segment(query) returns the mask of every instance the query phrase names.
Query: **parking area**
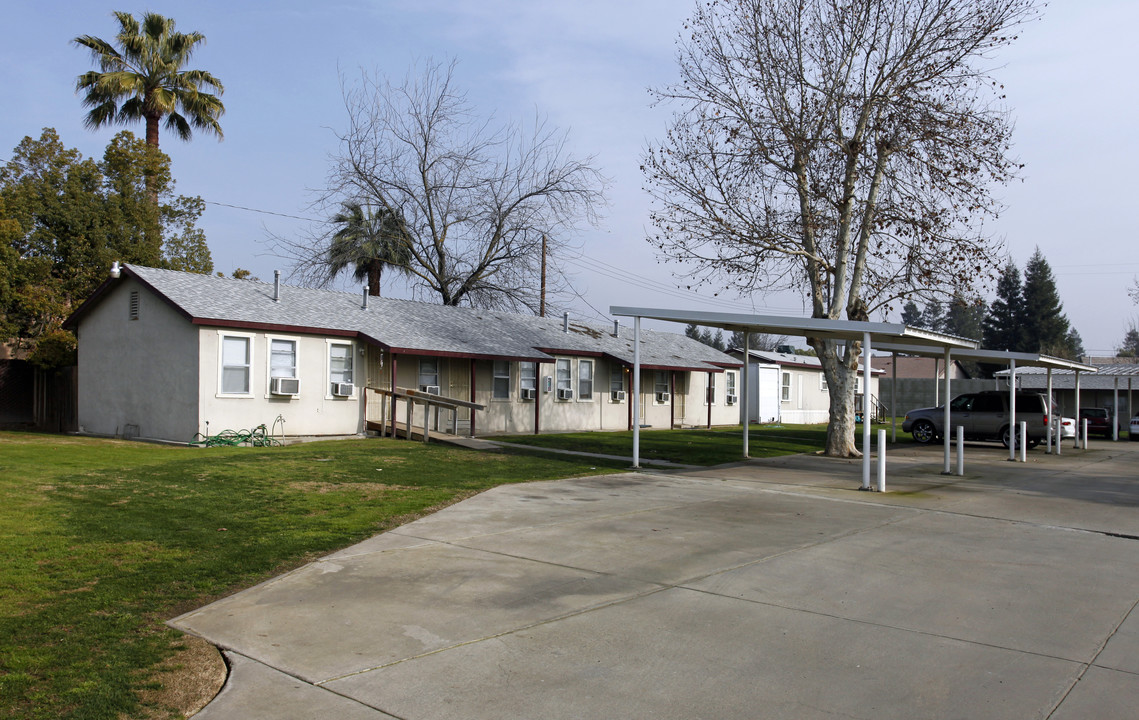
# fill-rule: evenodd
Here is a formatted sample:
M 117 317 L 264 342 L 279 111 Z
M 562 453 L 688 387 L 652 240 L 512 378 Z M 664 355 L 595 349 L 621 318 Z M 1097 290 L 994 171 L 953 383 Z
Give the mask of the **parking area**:
M 1037 447 L 1025 464 L 1010 462 L 1000 445 L 972 445 L 965 477 L 941 475 L 941 447 L 892 446 L 888 493 L 860 493 L 861 462 L 795 456 L 696 470 L 625 474 L 500 487 L 174 620 L 172 624 L 226 648 L 232 672 L 225 689 L 200 718 L 343 717 L 356 718 L 648 717 L 661 718 L 1133 718 L 1139 695 L 1139 443 L 1093 443 L 1090 450 L 1047 456 Z

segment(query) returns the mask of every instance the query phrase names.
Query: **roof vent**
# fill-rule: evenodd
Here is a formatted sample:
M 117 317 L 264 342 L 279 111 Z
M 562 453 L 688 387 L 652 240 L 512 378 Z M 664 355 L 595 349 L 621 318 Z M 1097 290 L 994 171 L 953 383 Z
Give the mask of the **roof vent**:
M 111 267 L 110 274 L 110 278 L 119 278 L 121 274 L 121 267 L 119 261 L 114 261 Z
M 279 302 L 280 298 L 280 276 L 281 274 L 279 270 L 274 270 L 274 289 L 273 298 L 274 302 Z
M 563 332 L 568 334 L 569 330 L 569 315 L 568 311 L 563 313 Z
M 362 308 L 364 310 L 368 309 L 368 305 L 369 287 L 366 283 L 362 287 L 363 291 Z
M 620 337 L 620 320 L 615 318 L 614 323 L 613 333 L 614 337 Z

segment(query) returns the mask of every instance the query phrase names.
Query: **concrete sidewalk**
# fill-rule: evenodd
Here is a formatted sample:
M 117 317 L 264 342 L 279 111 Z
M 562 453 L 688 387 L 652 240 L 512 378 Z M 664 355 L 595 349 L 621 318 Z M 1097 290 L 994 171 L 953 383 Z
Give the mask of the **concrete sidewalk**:
M 226 648 L 231 680 L 199 718 L 645 718 L 1135 718 L 1139 698 L 1139 443 L 1096 443 L 1090 451 L 1051 456 L 1033 450 L 1028 464 L 1010 463 L 998 447 L 972 447 L 966 478 L 941 476 L 940 447 L 894 449 L 886 494 L 858 492 L 860 463 L 799 456 L 684 472 L 627 474 L 500 487 L 179 618 L 171 624 Z

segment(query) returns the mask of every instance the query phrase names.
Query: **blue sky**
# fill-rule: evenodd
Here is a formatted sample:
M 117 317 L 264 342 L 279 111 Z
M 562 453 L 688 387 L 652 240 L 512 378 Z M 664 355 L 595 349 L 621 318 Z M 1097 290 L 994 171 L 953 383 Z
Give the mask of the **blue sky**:
M 153 11 L 175 18 L 181 31 L 200 30 L 208 38 L 191 65 L 214 72 L 225 84 L 224 142 L 202 136 L 187 144 L 164 135 L 161 147 L 172 157 L 178 193 L 200 196 L 209 203 L 202 222 L 218 270 L 245 267 L 264 279 L 286 264 L 269 253 L 268 234 L 296 236 L 306 223 L 280 215 L 311 217 L 309 205 L 326 176 L 337 130 L 346 124 L 340 81 L 352 82 L 362 68 L 401 77 L 416 60 L 458 58 L 457 80 L 480 111 L 506 121 L 532 118 L 536 110 L 568 133 L 578 155 L 594 155 L 611 182 L 605 219 L 576 236 L 584 257 L 569 264 L 579 297 L 568 300 L 572 313 L 589 318 L 603 316 L 611 304 L 803 315 L 804 305 L 796 296 L 713 297 L 710 289 L 697 296 L 677 289 L 673 266 L 658 262 L 645 239 L 649 205 L 637 166 L 644 146 L 662 135 L 669 111 L 650 107 L 646 88 L 675 80 L 674 41 L 693 4 L 688 0 L 650 0 L 554 2 L 509 0 L 392 2 L 387 0 L 154 2 L 144 5 L 8 0 L 2 16 L 0 162 L 23 137 L 54 126 L 68 145 L 97 158 L 117 129 L 85 130 L 73 80 L 91 66 L 87 53 L 68 42 L 82 33 L 111 39 L 116 27 L 111 11 Z M 991 228 L 1020 267 L 1038 245 L 1053 268 L 1065 310 L 1089 351 L 1108 354 L 1139 311 L 1126 294 L 1139 270 L 1139 243 L 1133 218 L 1139 163 L 1139 50 L 1131 37 L 1139 22 L 1139 4 L 1131 0 L 1055 0 L 1000 59 L 1006 64 L 999 72 L 1017 120 L 1016 153 L 1026 165 L 1022 180 L 1000 191 L 1008 209 Z M 384 294 L 403 295 L 394 277 Z

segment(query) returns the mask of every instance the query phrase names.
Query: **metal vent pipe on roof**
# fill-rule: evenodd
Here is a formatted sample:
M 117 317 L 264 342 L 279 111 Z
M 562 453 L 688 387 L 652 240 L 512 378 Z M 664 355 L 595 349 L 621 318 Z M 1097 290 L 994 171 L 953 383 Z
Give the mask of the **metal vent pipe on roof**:
M 569 330 L 569 315 L 568 311 L 563 313 L 563 332 L 568 334 Z
M 114 261 L 111 267 L 110 274 L 110 278 L 119 278 L 121 274 L 121 269 L 119 261 Z
M 368 309 L 369 286 L 365 283 L 362 287 L 363 296 L 362 303 L 362 309 Z
M 614 326 L 613 333 L 614 337 L 619 337 L 620 323 L 619 319 L 614 319 Z
M 281 274 L 279 270 L 274 270 L 274 289 L 273 298 L 274 302 L 278 302 L 280 299 L 280 276 Z

